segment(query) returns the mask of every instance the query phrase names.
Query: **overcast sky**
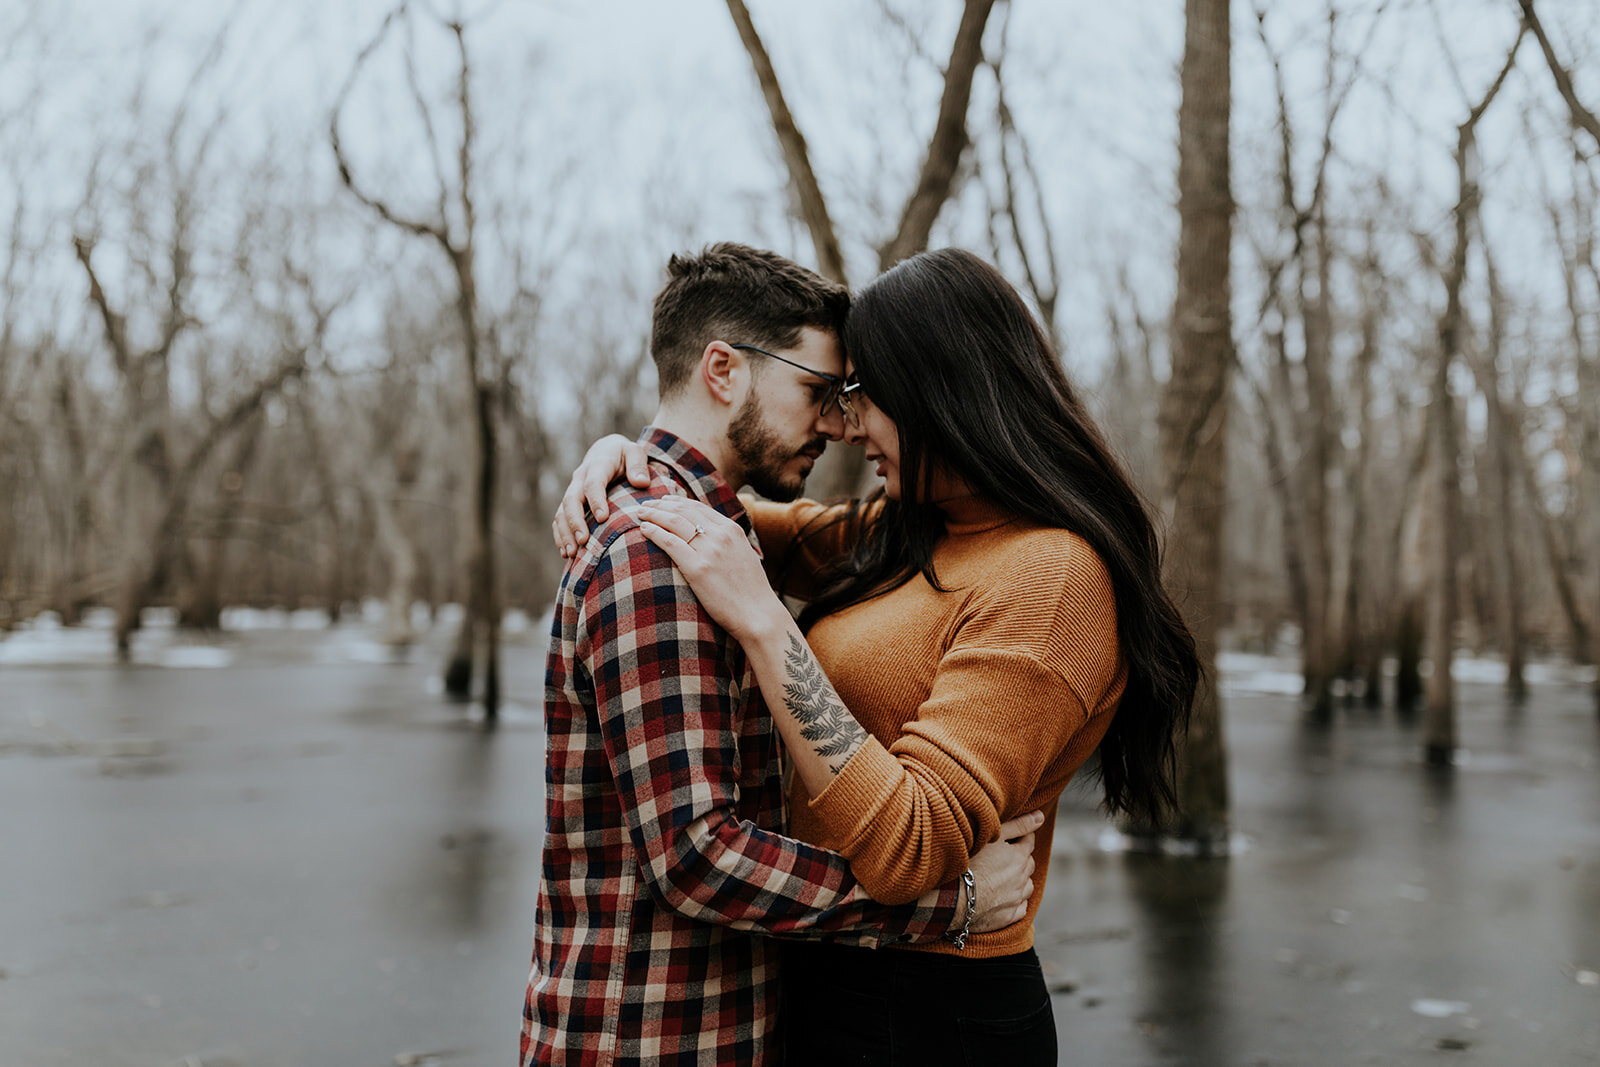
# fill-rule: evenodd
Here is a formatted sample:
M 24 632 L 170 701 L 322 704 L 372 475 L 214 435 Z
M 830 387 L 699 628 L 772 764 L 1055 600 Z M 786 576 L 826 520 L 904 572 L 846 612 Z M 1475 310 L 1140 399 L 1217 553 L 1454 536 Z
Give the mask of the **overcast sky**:
M 568 279 L 594 284 L 584 250 L 635 246 L 640 263 L 658 263 L 669 250 L 727 237 L 770 245 L 810 261 L 809 239 L 786 215 L 784 173 L 751 70 L 721 0 L 478 0 L 463 5 L 471 30 L 486 171 L 504 193 L 555 206 Z M 243 168 L 269 139 L 331 184 L 325 129 L 328 110 L 356 55 L 392 6 L 387 0 L 55 0 L 50 5 L 0 0 L 0 33 L 28 43 L 0 65 L 0 120 L 13 122 L 25 91 L 41 93 L 24 111 L 36 150 L 11 170 L 66 213 L 80 198 L 94 145 L 125 132 L 128 99 L 142 91 L 153 115 L 179 98 L 218 29 L 228 27 L 219 61 L 200 82 L 205 101 L 226 100 L 226 140 Z M 1183 36 L 1179 0 L 1108 4 L 1077 0 L 1012 0 L 1008 95 L 1040 163 L 1065 273 L 1062 318 L 1073 354 L 1091 363 L 1102 350 L 1106 279 L 1125 269 L 1158 317 L 1170 302 L 1178 64 Z M 885 22 L 866 0 L 750 1 L 844 237 L 853 280 L 863 281 L 912 181 L 938 103 L 939 73 L 960 9 L 955 0 L 891 0 L 933 61 L 915 58 L 913 40 Z M 1375 34 L 1366 29 L 1381 0 L 1346 2 L 1340 40 L 1369 73 L 1338 127 L 1341 161 L 1334 177 L 1347 211 L 1377 176 L 1435 212 L 1422 222 L 1443 232 L 1452 179 L 1449 152 L 1469 94 L 1488 84 L 1516 28 L 1513 0 L 1391 0 Z M 1484 168 L 1493 179 L 1486 213 L 1497 242 L 1532 293 L 1549 289 L 1535 163 L 1561 170 L 1560 145 L 1531 152 L 1521 126 L 1559 106 L 1535 48 L 1530 47 L 1484 133 Z M 429 173 L 390 47 L 353 99 L 344 128 L 354 155 L 381 188 L 404 202 L 424 204 Z M 1235 194 L 1247 208 L 1271 196 L 1276 147 L 1270 74 L 1248 7 L 1235 3 Z M 1322 0 L 1272 0 L 1266 26 L 1283 53 L 1307 168 L 1320 116 Z M 1545 0 L 1541 5 L 1569 56 L 1592 57 L 1600 44 L 1600 5 L 1588 0 Z M 981 212 L 973 194 L 944 215 L 935 240 L 982 248 Z M 419 30 L 415 50 L 426 81 L 448 73 L 447 37 Z M 991 123 L 992 83 L 979 76 L 972 111 L 974 128 Z M 1251 227 L 1270 215 L 1242 211 L 1240 272 L 1252 271 Z M 1600 100 L 1600 70 L 1580 65 L 1580 88 Z

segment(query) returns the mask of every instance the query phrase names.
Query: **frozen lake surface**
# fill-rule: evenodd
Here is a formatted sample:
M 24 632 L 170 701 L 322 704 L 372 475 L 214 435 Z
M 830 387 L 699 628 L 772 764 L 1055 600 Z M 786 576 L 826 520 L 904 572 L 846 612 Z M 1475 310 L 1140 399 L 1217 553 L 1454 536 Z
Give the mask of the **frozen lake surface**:
M 219 640 L 196 643 L 153 627 L 128 668 L 110 666 L 106 631 L 38 628 L 0 643 L 0 1067 L 62 1065 L 502 1065 L 514 1062 L 537 882 L 543 752 L 537 708 L 543 663 L 536 621 L 506 655 L 511 708 L 494 735 L 436 696 L 437 647 L 393 663 L 361 621 L 328 631 L 306 616 L 240 616 Z M 1462 766 L 1442 776 L 1417 763 L 1415 724 L 1356 708 L 1322 729 L 1302 725 L 1290 695 L 1293 664 L 1237 656 L 1224 665 L 1238 848 L 1225 862 L 1128 854 L 1082 792 L 1064 802 L 1038 948 L 1053 981 L 1063 1064 L 1314 1065 L 1460 1063 L 1600 1064 L 1600 729 L 1583 674 L 1548 670 L 1524 710 L 1507 711 L 1488 664 L 1462 666 Z

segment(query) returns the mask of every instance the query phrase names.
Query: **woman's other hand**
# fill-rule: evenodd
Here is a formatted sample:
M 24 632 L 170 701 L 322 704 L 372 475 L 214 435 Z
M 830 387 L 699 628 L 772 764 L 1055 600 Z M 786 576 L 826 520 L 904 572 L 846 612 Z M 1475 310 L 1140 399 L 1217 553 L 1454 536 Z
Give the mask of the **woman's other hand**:
M 978 910 L 972 919 L 971 932 L 980 933 L 998 930 L 1019 921 L 1025 916 L 1035 888 L 1033 880 L 1035 832 L 1045 822 L 1042 812 L 1034 811 L 1002 823 L 997 840 L 985 846 L 972 856 L 970 866 L 976 883 Z
M 642 503 L 635 513 L 645 536 L 667 553 L 688 582 L 703 607 L 729 634 L 746 646 L 792 621 L 781 601 L 772 592 L 759 555 L 749 541 L 742 526 L 700 502 L 678 497 L 667 497 Z
M 616 433 L 601 438 L 591 445 L 572 477 L 559 505 L 552 526 L 554 538 L 563 558 L 570 558 L 588 538 L 588 524 L 585 517 L 585 503 L 598 523 L 609 517 L 607 489 L 616 478 L 625 474 L 630 484 L 642 489 L 650 485 L 646 448 L 641 444 Z

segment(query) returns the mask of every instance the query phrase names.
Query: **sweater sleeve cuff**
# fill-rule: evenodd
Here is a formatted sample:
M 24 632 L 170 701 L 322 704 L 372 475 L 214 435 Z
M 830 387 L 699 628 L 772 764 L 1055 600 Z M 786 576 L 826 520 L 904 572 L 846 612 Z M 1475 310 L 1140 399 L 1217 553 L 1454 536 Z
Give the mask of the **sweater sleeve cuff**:
M 880 810 L 889 802 L 905 772 L 897 759 L 877 740 L 869 736 L 828 786 L 808 803 L 808 808 L 823 824 L 840 846 L 840 854 L 852 859 L 857 844 Z

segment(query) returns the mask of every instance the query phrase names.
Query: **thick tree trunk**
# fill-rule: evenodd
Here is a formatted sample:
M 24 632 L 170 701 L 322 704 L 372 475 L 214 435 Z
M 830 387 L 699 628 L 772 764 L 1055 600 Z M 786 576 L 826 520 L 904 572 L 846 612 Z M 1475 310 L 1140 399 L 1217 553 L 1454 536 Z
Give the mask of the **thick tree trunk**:
M 1325 212 L 1316 205 L 1315 240 L 1317 295 L 1308 299 L 1304 289 L 1305 271 L 1300 270 L 1301 317 L 1305 333 L 1305 371 L 1307 416 L 1303 431 L 1305 449 L 1302 459 L 1304 492 L 1308 610 L 1303 646 L 1306 707 L 1315 719 L 1327 719 L 1331 713 L 1331 686 L 1337 660 L 1336 639 L 1332 615 L 1332 582 L 1331 509 L 1328 486 L 1338 431 L 1333 409 L 1330 366 L 1332 345 L 1331 256 Z
M 1216 659 L 1221 622 L 1221 580 L 1228 412 L 1234 358 L 1230 301 L 1230 251 L 1233 210 L 1230 182 L 1230 14 L 1228 0 L 1187 0 L 1179 132 L 1179 237 L 1177 290 L 1173 316 L 1172 372 L 1162 403 L 1160 424 L 1166 480 L 1165 502 L 1171 516 L 1167 547 L 1167 579 L 1185 613 L 1207 671 L 1180 754 L 1180 831 L 1209 850 L 1226 851 L 1229 822 L 1229 794 L 1221 699 L 1217 688 Z

